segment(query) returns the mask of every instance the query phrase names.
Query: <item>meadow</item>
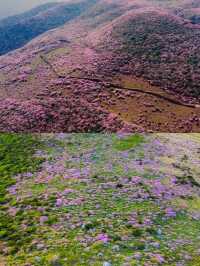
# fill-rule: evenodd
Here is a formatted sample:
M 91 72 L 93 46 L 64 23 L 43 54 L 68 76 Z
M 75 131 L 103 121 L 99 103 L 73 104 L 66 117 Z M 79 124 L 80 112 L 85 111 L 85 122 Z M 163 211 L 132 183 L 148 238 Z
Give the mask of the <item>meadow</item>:
M 147 135 L 103 134 L 46 134 L 42 135 L 16 134 L 0 134 L 0 174 L 1 178 L 0 189 L 0 265 L 49 265 L 106 266 L 153 265 L 195 266 L 200 265 L 200 211 L 200 181 L 199 177 L 200 167 L 200 134 L 151 134 Z

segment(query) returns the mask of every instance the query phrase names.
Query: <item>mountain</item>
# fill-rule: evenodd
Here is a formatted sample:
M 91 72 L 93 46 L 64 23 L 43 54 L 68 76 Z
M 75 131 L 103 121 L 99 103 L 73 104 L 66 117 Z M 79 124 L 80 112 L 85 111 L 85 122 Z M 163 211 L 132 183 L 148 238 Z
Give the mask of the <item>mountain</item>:
M 13 17 L 9 17 L 0 21 L 0 56 L 10 51 L 21 47 L 25 44 L 30 40 L 43 33 L 49 30 L 57 27 L 78 16 L 86 9 L 96 1 L 94 0 L 84 0 L 86 1 L 67 3 L 51 3 L 42 5 L 22 14 Z
M 86 0 L 84 1 L 70 1 L 42 6 L 20 16 L 25 16 L 24 21 L 32 21 L 24 23 L 27 28 L 31 28 L 40 35 L 35 38 L 31 35 L 31 40 L 24 46 L 0 57 L 0 106 L 1 112 L 0 119 L 0 131 L 44 131 L 49 128 L 60 131 L 119 131 L 124 130 L 135 131 L 200 132 L 200 110 L 199 106 L 200 84 L 200 43 L 200 26 L 198 22 L 198 14 L 200 6 L 200 1 L 185 0 L 175 1 L 166 1 L 152 0 L 148 1 L 130 0 Z M 15 22 L 18 17 L 8 19 L 15 28 L 20 29 Z M 23 35 L 19 29 L 19 34 L 15 34 L 16 38 Z M 67 105 L 72 111 L 68 114 Z M 53 29 L 46 30 L 50 24 Z M 54 118 L 50 115 L 51 111 L 55 114 Z M 71 113 L 73 113 L 73 119 L 69 119 Z M 94 124 L 98 125 L 95 130 Z
M 182 93 L 198 97 L 200 93 L 200 34 L 199 27 L 193 27 L 189 21 L 183 20 L 176 16 L 157 8 L 151 9 L 147 8 L 130 11 L 126 14 L 122 16 L 111 24 L 109 30 L 107 26 L 103 29 L 96 39 L 98 40 L 102 50 L 107 50 L 114 55 L 112 62 L 116 61 L 116 66 L 120 63 L 120 67 L 123 68 L 131 74 L 142 76 L 146 79 L 152 81 L 152 84 L 163 87 Z M 126 64 L 128 59 L 129 66 Z

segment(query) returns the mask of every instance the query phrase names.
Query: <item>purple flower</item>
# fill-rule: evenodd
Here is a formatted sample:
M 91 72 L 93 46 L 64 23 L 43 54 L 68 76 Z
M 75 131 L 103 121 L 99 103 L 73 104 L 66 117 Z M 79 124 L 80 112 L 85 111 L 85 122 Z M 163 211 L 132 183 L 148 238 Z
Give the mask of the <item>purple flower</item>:
M 37 210 L 41 212 L 42 212 L 46 209 L 43 207 L 38 207 Z
M 110 240 L 109 239 L 107 235 L 108 234 L 102 234 L 104 233 L 100 234 L 96 237 L 97 242 L 98 241 L 102 241 L 100 242 L 106 243 Z
M 143 222 L 143 223 L 145 226 L 149 226 L 153 224 L 152 220 L 148 218 L 145 218 Z
M 9 215 L 13 216 L 17 215 L 16 214 L 19 210 L 19 208 L 12 207 L 11 206 L 8 210 Z
M 14 185 L 12 186 L 7 189 L 10 194 L 15 195 L 17 194 L 17 187 L 18 186 Z
M 56 205 L 57 207 L 61 207 L 63 204 L 63 199 L 59 198 L 56 200 Z
M 138 260 L 141 258 L 141 255 L 138 251 L 137 253 L 135 253 L 134 257 L 137 261 Z
M 132 181 L 131 179 L 132 183 L 133 183 L 137 185 L 138 184 L 142 181 L 142 178 L 139 176 L 136 176 L 132 177 Z
M 33 177 L 33 173 L 28 172 L 28 173 L 25 174 L 25 176 L 30 178 Z
M 48 221 L 48 217 L 46 216 L 41 216 L 40 219 L 40 224 L 43 224 Z
M 162 255 L 158 254 L 154 254 L 153 257 L 157 262 L 161 264 L 165 262 L 165 260 Z
M 166 208 L 165 211 L 165 213 L 168 218 L 175 217 L 176 217 L 176 213 L 173 209 L 169 207 L 170 208 Z
M 73 193 L 75 191 L 72 189 L 65 189 L 63 192 L 64 195 L 66 195 L 70 193 Z
M 69 179 L 72 178 L 68 175 L 64 175 L 63 178 L 65 179 Z

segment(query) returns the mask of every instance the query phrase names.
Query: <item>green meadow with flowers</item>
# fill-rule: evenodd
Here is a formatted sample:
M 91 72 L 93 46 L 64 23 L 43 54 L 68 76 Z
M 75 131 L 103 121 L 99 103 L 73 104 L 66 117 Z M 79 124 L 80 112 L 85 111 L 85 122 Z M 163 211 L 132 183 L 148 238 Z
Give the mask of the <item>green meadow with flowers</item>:
M 154 265 L 195 266 L 200 265 L 200 181 L 199 177 L 200 169 L 200 134 L 151 134 L 147 135 L 103 134 L 46 134 L 42 135 L 16 134 L 0 134 L 0 265 L 41 266 L 45 265 L 110 266 L 127 266 L 131 265 L 148 266 Z

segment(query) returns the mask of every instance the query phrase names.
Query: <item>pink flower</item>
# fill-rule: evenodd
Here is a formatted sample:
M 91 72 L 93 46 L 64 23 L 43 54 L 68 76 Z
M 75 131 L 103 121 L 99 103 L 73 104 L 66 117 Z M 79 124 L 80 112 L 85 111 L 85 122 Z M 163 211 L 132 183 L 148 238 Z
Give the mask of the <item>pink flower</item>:
M 7 189 L 10 194 L 15 195 L 17 194 L 17 187 L 18 186 L 14 185 L 12 186 Z
M 71 193 L 75 192 L 74 191 L 73 189 L 65 189 L 63 192 L 64 195 Z
M 40 219 L 40 224 L 42 224 L 48 221 L 48 217 L 46 216 L 41 216 Z
M 169 207 L 170 208 L 166 208 L 165 211 L 166 216 L 170 218 L 171 217 L 176 217 L 176 213 L 173 209 Z
M 59 197 L 56 201 L 56 206 L 59 207 L 63 205 L 63 200 L 60 198 Z
M 97 241 L 102 241 L 100 242 L 106 243 L 110 240 L 109 239 L 107 235 L 108 234 L 99 234 L 96 238 Z
M 11 206 L 8 210 L 9 215 L 13 216 L 17 215 L 16 214 L 19 210 L 19 208 L 12 207 Z
M 154 254 L 153 256 L 156 261 L 161 264 L 165 262 L 165 260 L 162 255 L 158 254 Z
M 142 178 L 139 176 L 135 176 L 131 178 L 133 179 L 131 181 L 133 182 L 131 183 L 138 184 L 142 181 Z

